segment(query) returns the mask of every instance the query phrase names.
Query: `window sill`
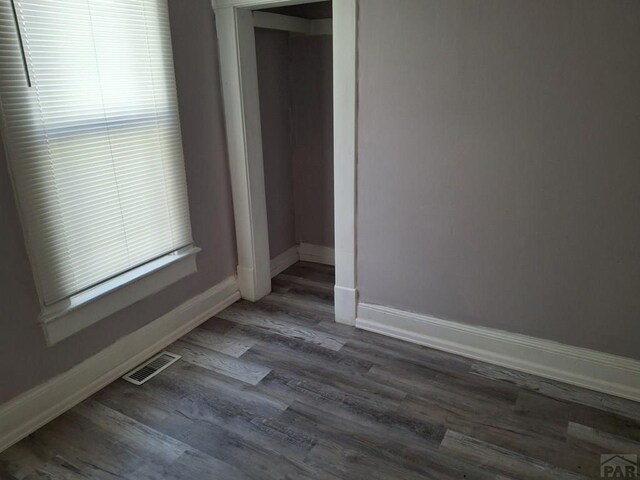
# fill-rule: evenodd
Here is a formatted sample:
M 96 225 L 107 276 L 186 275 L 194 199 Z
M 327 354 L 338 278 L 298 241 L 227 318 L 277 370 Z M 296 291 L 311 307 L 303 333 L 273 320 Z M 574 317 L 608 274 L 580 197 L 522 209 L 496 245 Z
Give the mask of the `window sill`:
M 43 328 L 47 344 L 51 346 L 108 316 L 161 290 L 187 276 L 197 272 L 196 255 L 200 250 L 197 246 L 190 246 L 164 256 L 116 277 L 90 289 L 50 306 L 43 307 L 39 320 Z

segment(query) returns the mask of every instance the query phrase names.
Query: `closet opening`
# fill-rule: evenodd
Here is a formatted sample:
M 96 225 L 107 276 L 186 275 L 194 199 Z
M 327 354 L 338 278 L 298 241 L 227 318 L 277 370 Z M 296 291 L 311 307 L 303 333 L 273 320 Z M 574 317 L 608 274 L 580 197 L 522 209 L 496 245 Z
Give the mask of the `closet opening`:
M 288 263 L 301 259 L 335 264 L 334 295 L 335 321 L 355 326 L 357 309 L 356 268 L 356 104 L 357 1 L 277 0 L 213 0 L 219 49 L 238 257 L 237 282 L 242 298 L 255 302 L 272 291 L 272 275 Z
M 271 278 L 301 261 L 330 266 L 335 265 L 334 242 L 334 182 L 333 119 L 332 6 L 331 1 L 325 1 L 257 10 L 253 12 L 259 103 Z M 321 274 L 333 277 L 333 269 L 301 263 L 294 269 L 314 268 Z

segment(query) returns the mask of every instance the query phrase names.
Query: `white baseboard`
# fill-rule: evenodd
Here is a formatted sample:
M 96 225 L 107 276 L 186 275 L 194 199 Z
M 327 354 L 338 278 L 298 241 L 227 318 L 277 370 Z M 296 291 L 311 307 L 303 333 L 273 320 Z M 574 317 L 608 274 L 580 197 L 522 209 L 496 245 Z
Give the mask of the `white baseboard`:
M 311 244 L 305 243 L 300 243 L 299 250 L 300 260 L 305 261 L 329 265 L 335 265 L 335 252 L 334 248 Z
M 304 261 L 329 265 L 335 265 L 335 252 L 333 248 L 305 243 L 301 243 L 290 248 L 271 260 L 271 276 L 272 278 L 294 264 L 298 261 Z
M 357 290 L 352 288 L 344 287 L 336 285 L 334 288 L 334 298 L 335 320 L 338 323 L 354 326 L 356 324 Z
M 272 278 L 288 268 L 300 260 L 299 249 L 298 245 L 294 245 L 294 246 L 277 256 L 271 259 L 271 276 Z
M 360 303 L 357 309 L 356 327 L 494 364 L 633 400 L 640 401 L 640 361 L 582 348 L 567 345 L 551 341 L 484 327 L 476 327 L 382 306 Z
M 240 298 L 236 278 L 230 277 L 212 288 L 198 295 L 159 318 L 113 344 L 64 373 L 24 393 L 0 406 L 0 452 L 44 425 L 127 372 Z

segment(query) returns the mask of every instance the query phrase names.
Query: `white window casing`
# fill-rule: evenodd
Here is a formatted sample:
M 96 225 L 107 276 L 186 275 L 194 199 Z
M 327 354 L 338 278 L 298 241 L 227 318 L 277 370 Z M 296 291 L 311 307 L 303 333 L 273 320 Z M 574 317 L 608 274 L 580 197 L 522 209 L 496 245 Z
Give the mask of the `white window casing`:
M 45 329 L 51 344 L 196 270 L 191 230 L 167 7 L 167 0 L 0 0 L 0 92 L 3 136 L 35 280 L 43 308 L 42 323 L 50 329 L 56 323 L 55 336 Z

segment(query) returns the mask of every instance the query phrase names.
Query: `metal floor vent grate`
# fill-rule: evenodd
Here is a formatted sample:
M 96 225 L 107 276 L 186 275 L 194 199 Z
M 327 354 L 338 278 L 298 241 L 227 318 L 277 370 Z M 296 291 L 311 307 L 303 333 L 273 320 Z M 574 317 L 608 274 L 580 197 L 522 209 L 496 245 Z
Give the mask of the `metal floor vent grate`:
M 137 367 L 122 377 L 125 380 L 136 385 L 141 385 L 151 378 L 156 375 L 179 359 L 182 356 L 165 351 L 155 356 L 143 364 Z

